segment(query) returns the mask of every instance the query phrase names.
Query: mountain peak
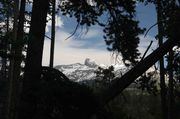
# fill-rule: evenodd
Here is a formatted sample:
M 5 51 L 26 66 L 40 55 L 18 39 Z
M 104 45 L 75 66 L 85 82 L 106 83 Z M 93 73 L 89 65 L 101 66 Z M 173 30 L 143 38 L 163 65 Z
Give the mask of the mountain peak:
M 86 58 L 84 62 L 84 66 L 85 65 L 89 67 L 94 68 L 98 66 L 95 61 L 89 58 Z

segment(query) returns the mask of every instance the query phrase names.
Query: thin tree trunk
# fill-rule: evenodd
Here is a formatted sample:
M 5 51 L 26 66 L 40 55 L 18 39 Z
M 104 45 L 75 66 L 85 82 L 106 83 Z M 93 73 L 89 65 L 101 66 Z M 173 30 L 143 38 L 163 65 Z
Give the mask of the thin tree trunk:
M 159 60 L 160 70 L 160 80 L 161 96 L 161 103 L 162 115 L 162 119 L 167 119 L 167 106 L 166 93 L 167 95 L 165 80 L 165 76 L 164 61 L 164 57 L 163 57 Z M 157 4 L 156 8 L 157 14 L 158 30 L 158 34 L 159 48 L 163 43 L 163 33 L 164 29 L 163 31 L 162 15 L 162 5 L 160 0 L 157 0 Z
M 168 95 L 168 119 L 174 119 L 173 117 L 173 113 L 174 109 L 173 111 L 174 105 L 174 92 L 173 94 L 174 89 L 174 85 L 173 72 L 173 60 L 174 54 L 172 50 L 169 52 L 168 68 L 169 77 L 169 81 L 168 88 L 169 86 Z
M 115 79 L 105 91 L 98 95 L 100 101 L 103 105 L 108 103 L 108 102 L 112 100 L 117 96 L 126 88 L 141 75 L 147 70 L 161 58 L 173 47 L 176 45 L 177 38 L 175 41 L 171 40 L 167 40 L 162 46 L 158 48 L 152 53 L 148 56 L 141 62 L 139 63 L 133 68 L 125 74 L 120 78 Z
M 55 26 L 56 28 L 55 23 L 55 19 L 56 5 L 56 0 L 52 0 L 52 22 L 51 35 L 51 41 L 50 54 L 50 67 L 53 68 L 54 62 L 54 52 L 55 38 Z
M 169 52 L 168 67 L 169 80 L 168 89 L 168 119 L 174 119 L 173 114 L 173 110 L 174 96 L 173 92 L 174 88 L 173 71 L 173 63 L 174 53 L 172 49 L 170 49 Z M 170 3 L 171 7 L 170 11 L 167 11 L 170 13 L 169 18 L 170 16 L 169 22 L 171 30 L 169 34 L 169 39 L 171 40 L 175 38 L 175 37 L 179 38 L 180 31 L 179 26 L 180 23 L 179 22 L 180 13 L 179 9 L 176 8 L 176 0 L 172 0 Z
M 40 79 L 41 68 L 42 56 L 44 40 L 45 30 L 47 13 L 49 6 L 49 0 L 34 0 L 33 3 L 32 13 L 30 30 L 30 34 L 28 42 L 28 48 L 26 61 L 24 78 L 23 83 L 23 88 L 21 98 L 21 106 L 20 110 L 19 117 L 18 119 L 32 119 L 36 115 L 37 109 L 36 101 L 38 100 L 37 97 L 38 88 L 38 83 Z
M 5 80 L 7 79 L 7 57 L 2 57 L 2 70 L 1 68 L 2 72 L 2 79 Z M 6 7 L 7 7 L 6 16 L 6 37 L 10 36 L 9 35 L 9 3 L 8 5 L 9 0 L 7 0 Z M 7 54 L 8 40 L 6 39 L 4 39 L 2 40 L 3 48 L 5 55 Z

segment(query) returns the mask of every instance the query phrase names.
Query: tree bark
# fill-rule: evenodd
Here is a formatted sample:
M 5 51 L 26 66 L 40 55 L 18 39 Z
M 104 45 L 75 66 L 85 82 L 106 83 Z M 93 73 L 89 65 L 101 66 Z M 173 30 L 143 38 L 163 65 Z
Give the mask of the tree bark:
M 55 19 L 56 5 L 56 0 L 52 0 L 52 21 L 51 34 L 51 41 L 50 54 L 50 67 L 53 68 L 54 62 L 54 52 L 55 38 L 55 26 L 56 28 L 55 23 Z
M 102 105 L 106 104 L 110 101 L 112 100 L 117 96 L 126 88 L 134 81 L 154 64 L 168 52 L 171 48 L 175 46 L 177 42 L 172 40 L 167 40 L 162 46 L 158 48 L 152 53 L 148 56 L 142 61 L 140 62 L 133 68 L 120 78 L 115 79 L 105 91 L 100 94 L 98 94 L 99 99 L 102 104 Z
M 15 41 L 15 46 L 12 47 L 12 51 L 14 52 L 13 57 L 13 64 L 11 64 L 11 70 L 10 72 L 12 73 L 10 79 L 11 77 L 10 81 L 9 96 L 9 110 L 8 108 L 9 115 L 8 113 L 9 119 L 15 119 L 17 118 L 18 104 L 19 100 L 20 86 L 20 74 L 21 70 L 22 54 L 23 41 L 24 27 L 24 16 L 25 6 L 26 0 L 21 0 L 19 15 L 18 21 L 19 20 L 17 28 L 17 37 Z
M 15 80 L 13 79 L 14 75 L 13 71 L 15 70 L 14 67 L 15 63 L 15 59 L 14 54 L 15 56 L 15 50 L 17 37 L 18 23 L 19 7 L 19 0 L 14 0 L 13 8 L 14 16 L 12 17 L 14 17 L 13 21 L 14 19 L 13 26 L 13 39 L 11 51 L 11 55 L 12 55 L 14 56 L 10 58 L 10 63 L 8 75 L 9 73 L 9 75 L 8 79 L 9 77 L 9 83 L 8 98 L 7 114 L 7 119 L 14 119 L 15 115 L 15 110 L 16 112 L 15 108 L 16 108 L 15 104 L 16 106 L 15 99 L 15 94 L 16 90 L 15 92 L 16 89 L 14 88 Z
M 32 13 L 30 30 L 30 34 L 28 42 L 28 48 L 26 62 L 24 78 L 23 83 L 23 88 L 21 98 L 21 103 L 22 107 L 20 108 L 19 119 L 30 119 L 35 118 L 36 113 L 37 105 L 35 104 L 38 99 L 37 100 L 37 96 L 36 92 L 38 92 L 38 83 L 40 79 L 41 69 L 42 56 L 44 40 L 45 30 L 47 13 L 49 6 L 49 0 L 34 0 L 33 3 Z
M 159 60 L 160 70 L 160 80 L 161 96 L 161 107 L 162 115 L 162 119 L 167 119 L 167 104 L 166 93 L 167 95 L 165 80 L 165 76 L 164 61 L 164 57 L 163 57 Z M 158 30 L 158 34 L 159 48 L 163 43 L 163 26 L 162 19 L 163 21 L 162 17 L 163 19 L 162 12 L 162 2 L 159 0 L 156 1 L 157 3 L 156 7 L 157 15 Z
M 169 80 L 168 87 L 169 88 L 168 93 L 168 119 L 173 119 L 174 117 L 173 118 L 173 113 L 174 109 L 173 111 L 174 105 L 174 86 L 173 71 L 173 62 L 174 54 L 172 50 L 170 51 L 169 52 L 168 67 Z
M 169 50 L 168 68 L 169 79 L 168 86 L 168 119 L 174 119 L 173 111 L 174 105 L 173 106 L 174 100 L 174 94 L 173 90 L 174 90 L 173 68 L 173 63 L 174 53 L 172 49 Z M 180 27 L 179 29 L 180 21 L 179 23 L 180 19 L 180 6 L 177 7 L 176 0 L 172 0 L 170 6 L 171 4 L 171 8 L 170 11 L 167 11 L 170 13 L 169 18 L 170 16 L 169 22 L 171 30 L 169 34 L 169 39 L 174 39 L 175 37 L 179 38 L 180 34 Z M 180 43 L 180 40 L 179 41 Z

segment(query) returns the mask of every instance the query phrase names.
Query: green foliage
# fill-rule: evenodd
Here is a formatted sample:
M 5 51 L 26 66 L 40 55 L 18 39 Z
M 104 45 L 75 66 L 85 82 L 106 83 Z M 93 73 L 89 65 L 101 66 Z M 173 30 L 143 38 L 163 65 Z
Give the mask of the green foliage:
M 114 71 L 114 67 L 112 66 L 108 66 L 110 67 L 103 69 L 105 68 L 99 67 L 98 67 L 97 71 L 95 71 L 96 76 L 96 80 L 99 81 L 103 81 L 105 83 L 110 83 L 111 81 L 112 80 L 113 80 L 115 76 Z
M 137 49 L 138 48 L 139 40 L 139 36 L 138 38 L 139 33 L 144 33 L 142 32 L 144 31 L 137 27 L 138 24 L 139 23 L 130 18 L 124 17 L 119 14 L 117 20 L 111 20 L 109 24 L 105 27 L 104 31 L 106 35 L 104 36 L 106 43 L 109 47 L 108 48 L 109 51 L 115 51 L 113 52 L 118 53 L 120 52 L 123 58 L 124 63 L 128 65 L 129 62 L 133 63 L 131 64 L 136 64 L 140 54 Z
M 165 21 L 164 24 L 165 29 L 164 36 L 168 38 L 168 39 L 175 40 L 179 37 L 180 30 L 178 26 L 180 25 L 180 6 L 173 1 L 175 0 L 169 0 L 169 1 L 163 4 L 163 12 L 164 16 L 163 17 Z M 179 40 L 178 40 L 174 42 L 179 42 Z
M 68 0 L 61 0 L 59 6 L 59 7 L 63 13 L 63 15 L 69 15 L 70 17 L 75 16 L 77 20 L 78 23 L 80 23 L 80 25 L 85 25 L 89 26 L 93 25 L 98 22 L 98 16 L 102 15 L 103 11 L 104 10 L 102 6 L 97 6 L 99 7 L 93 6 L 91 6 L 86 0 L 82 0 L 76 1 L 72 0 L 66 1 Z
M 121 94 L 112 101 L 110 102 L 108 106 L 110 111 L 111 111 L 114 118 L 115 119 L 152 119 L 160 119 L 161 115 L 161 111 L 159 110 L 161 105 L 160 104 L 160 95 L 158 92 L 157 96 L 155 96 L 144 91 L 138 89 L 134 89 L 130 90 L 126 89 L 128 90 L 124 90 L 122 94 Z
M 158 91 L 158 87 L 157 82 L 158 79 L 153 79 L 153 77 L 154 73 L 147 75 L 143 75 L 137 80 L 136 81 L 137 85 L 140 85 L 137 87 L 143 91 L 146 91 L 150 94 L 157 95 Z
M 114 67 L 112 66 L 110 66 L 107 68 L 98 67 L 97 71 L 95 71 L 96 76 L 94 84 L 92 88 L 96 91 L 94 92 L 100 92 L 104 90 L 104 89 L 108 87 L 111 82 L 115 77 L 114 71 Z
M 160 9 L 161 7 L 162 16 L 159 22 L 161 22 L 163 26 L 163 30 L 161 34 L 163 35 L 163 37 L 168 39 L 175 40 L 176 44 L 178 42 L 179 44 L 179 40 L 176 38 L 180 37 L 179 34 L 180 30 L 178 26 L 180 26 L 180 1 L 174 0 L 161 0 L 159 3 Z M 145 4 L 152 3 L 157 7 L 158 5 L 156 4 L 158 4 L 157 0 L 139 0 L 140 2 L 144 2 Z

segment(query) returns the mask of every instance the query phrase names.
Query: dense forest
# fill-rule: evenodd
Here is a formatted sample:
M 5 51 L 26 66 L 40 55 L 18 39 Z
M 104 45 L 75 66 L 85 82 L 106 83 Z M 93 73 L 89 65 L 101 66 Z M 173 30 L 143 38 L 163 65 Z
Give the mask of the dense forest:
M 0 118 L 3 119 L 77 119 L 165 119 L 179 119 L 180 107 L 180 52 L 179 48 L 180 44 L 180 0 L 90 0 L 81 0 L 77 1 L 73 0 L 0 0 Z M 54 68 L 54 56 L 55 30 L 55 17 L 58 12 L 65 16 L 72 17 L 77 21 L 77 27 L 84 26 L 87 28 L 97 24 L 103 28 L 105 42 L 107 46 L 107 50 L 121 56 L 124 64 L 131 69 L 121 77 L 115 77 L 113 73 L 113 66 L 106 69 L 98 68 L 97 73 L 97 82 L 94 86 L 89 86 L 72 81 L 60 71 Z M 136 14 L 136 4 L 140 2 L 145 5 L 152 4 L 156 7 L 157 22 L 151 27 L 147 29 L 139 27 L 139 21 L 135 18 Z M 146 56 L 146 53 L 141 57 L 138 47 L 140 40 L 139 36 L 142 35 L 146 36 L 155 25 L 158 29 L 156 35 L 159 45 L 157 49 L 153 51 L 150 55 Z M 51 22 L 51 33 L 50 62 L 48 67 L 42 66 L 42 59 L 44 40 L 46 36 L 45 28 L 49 19 Z M 157 68 L 159 84 L 152 81 L 153 75 L 147 75 L 146 71 L 157 62 L 160 62 Z M 134 82 L 139 86 L 130 91 L 126 89 Z M 100 18 L 106 15 L 106 24 Z M 27 8 L 33 9 L 30 12 Z M 52 17 L 47 19 L 50 15 Z

